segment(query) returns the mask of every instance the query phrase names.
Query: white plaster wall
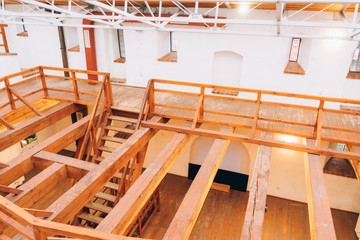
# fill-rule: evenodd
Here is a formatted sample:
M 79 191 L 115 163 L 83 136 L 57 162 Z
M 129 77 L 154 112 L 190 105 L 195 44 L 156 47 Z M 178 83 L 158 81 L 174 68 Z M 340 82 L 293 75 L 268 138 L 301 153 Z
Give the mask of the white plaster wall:
M 19 59 L 18 56 L 14 55 L 6 55 L 4 56 L 0 56 L 0 78 L 4 76 L 12 74 L 20 71 Z M 10 84 L 21 81 L 23 79 L 20 77 L 15 77 L 17 78 L 13 78 L 10 80 Z M 3 81 L 1 82 L 0 83 L 0 88 L 3 88 L 5 85 Z

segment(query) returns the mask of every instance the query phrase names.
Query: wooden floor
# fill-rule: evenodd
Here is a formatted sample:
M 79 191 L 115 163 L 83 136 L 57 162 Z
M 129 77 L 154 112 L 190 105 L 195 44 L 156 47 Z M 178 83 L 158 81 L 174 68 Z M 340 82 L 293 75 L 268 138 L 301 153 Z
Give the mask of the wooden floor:
M 248 193 L 232 190 L 228 193 L 211 189 L 192 232 L 190 238 L 194 240 L 209 240 L 213 239 L 220 240 L 240 239 L 245 212 L 247 203 Z M 307 205 L 303 203 L 268 196 L 267 200 L 268 210 L 265 214 L 263 233 L 263 240 L 299 240 L 310 239 L 310 231 L 308 219 Z M 182 177 L 168 174 L 162 182 L 160 186 L 160 202 L 161 200 L 160 212 L 155 213 L 148 226 L 144 229 L 144 238 L 161 239 L 175 214 L 192 181 Z M 358 214 L 333 209 L 332 213 L 334 221 L 337 238 L 347 240 L 357 240 L 354 230 L 358 216 Z

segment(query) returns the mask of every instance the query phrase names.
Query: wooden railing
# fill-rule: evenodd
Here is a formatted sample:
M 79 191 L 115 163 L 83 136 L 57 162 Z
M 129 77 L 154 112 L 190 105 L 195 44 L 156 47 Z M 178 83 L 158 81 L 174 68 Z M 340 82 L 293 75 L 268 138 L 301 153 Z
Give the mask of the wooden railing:
M 0 24 L 0 35 L 2 40 L 2 44 L 0 41 L 0 47 L 4 48 L 4 53 L 9 53 L 9 49 L 6 36 L 5 31 L 5 27 L 7 27 L 7 25 L 5 24 Z
M 0 108 L 0 122 L 9 128 L 13 128 L 12 125 L 1 118 L 3 116 L 7 113 L 18 108 L 17 103 L 19 101 L 32 110 L 36 115 L 42 115 L 37 109 L 33 107 L 28 99 L 33 98 L 43 98 L 62 101 L 66 101 L 81 104 L 103 106 L 104 103 L 112 105 L 113 99 L 110 78 L 109 74 L 93 71 L 72 69 L 52 67 L 39 66 L 0 78 L 0 84 L 2 83 L 4 87 L 0 88 L 0 92 L 6 92 L 7 98 L 6 100 L 1 99 Z M 83 82 L 100 84 L 100 88 L 106 89 L 106 91 L 101 91 L 100 96 L 95 87 L 87 88 L 86 85 L 78 86 Z M 102 81 L 80 78 L 78 74 L 86 74 L 96 75 L 102 77 Z M 50 84 L 52 83 L 51 79 L 71 80 L 72 84 L 67 81 L 57 82 L 61 84 Z M 64 72 L 69 72 L 72 77 L 58 76 L 64 74 Z M 89 91 L 91 89 L 94 91 Z
M 196 127 L 197 123 L 206 123 L 223 125 L 227 125 L 235 127 L 251 129 L 251 136 L 255 135 L 256 130 L 275 132 L 302 137 L 317 139 L 317 147 L 320 146 L 321 140 L 337 142 L 350 143 L 341 137 L 323 137 L 322 130 L 335 130 L 341 134 L 346 133 L 351 133 L 360 134 L 360 129 L 350 129 L 342 127 L 332 126 L 327 126 L 323 124 L 323 116 L 325 112 L 333 113 L 337 114 L 360 115 L 358 112 L 342 110 L 331 108 L 325 108 L 325 104 L 330 102 L 339 104 L 353 104 L 360 105 L 360 100 L 355 100 L 299 94 L 280 92 L 262 90 L 238 88 L 205 84 L 200 84 L 174 81 L 154 79 L 149 81 L 147 89 L 146 104 L 142 104 L 144 108 L 140 113 L 145 109 L 147 115 L 146 119 L 154 115 L 164 117 L 192 121 L 192 130 Z M 260 109 L 265 105 L 269 105 L 291 109 L 300 109 L 314 111 L 316 117 L 306 122 L 285 120 L 260 115 Z M 255 106 L 252 115 L 240 114 L 235 111 L 224 111 L 205 108 L 204 103 L 206 99 L 232 100 L 238 102 L 249 103 Z M 313 134 L 305 134 L 284 130 L 280 130 L 267 127 L 258 127 L 259 120 L 270 123 L 278 123 L 313 128 Z M 167 101 L 155 102 L 155 93 L 165 93 L 186 96 L 190 96 L 182 101 L 187 103 L 186 107 L 180 101 L 178 105 L 170 105 Z M 241 98 L 215 95 L 206 93 L 206 90 L 216 89 L 236 91 L 246 94 L 251 94 L 256 95 L 256 99 Z M 271 96 L 284 97 L 290 100 L 297 99 L 314 102 L 318 102 L 318 106 L 310 105 L 289 103 L 289 101 L 280 102 L 270 101 L 264 101 L 264 96 Z M 175 111 L 172 113 L 166 112 L 166 114 L 162 113 L 158 108 L 175 109 L 194 112 L 193 117 L 179 116 Z M 157 88 L 157 84 L 164 86 L 171 86 L 191 87 L 199 89 L 197 92 L 188 92 L 176 90 L 169 90 L 165 88 Z M 241 124 L 236 122 L 236 120 L 228 122 L 222 120 L 221 116 L 227 116 L 252 120 L 251 124 Z M 212 114 L 219 117 L 219 120 L 212 120 L 206 117 L 206 114 Z M 192 105 L 197 107 L 189 107 L 189 100 Z M 355 144 L 360 144 L 360 142 L 355 142 Z
M 55 235 L 60 237 L 55 239 L 67 239 L 71 238 L 82 239 L 94 239 L 102 240 L 100 239 L 129 240 L 133 238 L 119 236 L 110 233 L 102 232 L 96 230 L 69 225 L 45 220 L 36 217 L 0 195 L 0 239 L 11 239 L 3 234 L 7 232 L 2 226 L 5 226 L 28 239 L 35 240 L 51 239 Z

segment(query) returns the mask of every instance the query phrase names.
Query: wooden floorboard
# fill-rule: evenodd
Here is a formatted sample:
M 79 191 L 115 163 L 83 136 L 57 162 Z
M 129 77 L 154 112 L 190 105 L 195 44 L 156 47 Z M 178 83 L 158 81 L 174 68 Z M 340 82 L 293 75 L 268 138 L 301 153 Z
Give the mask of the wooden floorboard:
M 189 239 L 194 240 L 219 240 L 240 239 L 243 220 L 244 220 L 248 197 L 248 193 L 232 190 L 228 193 L 211 189 L 192 232 Z M 308 219 L 307 204 L 279 198 L 268 196 L 267 201 L 268 211 L 265 213 L 262 240 L 299 240 L 310 239 L 310 229 Z M 186 178 L 169 174 L 167 175 L 160 185 L 160 199 L 161 205 L 160 212 L 155 213 L 149 224 L 144 230 L 143 237 L 153 239 L 161 239 L 175 214 L 192 182 Z M 332 209 L 332 213 L 334 221 L 335 229 L 338 239 L 355 240 L 357 239 L 354 229 L 359 214 Z

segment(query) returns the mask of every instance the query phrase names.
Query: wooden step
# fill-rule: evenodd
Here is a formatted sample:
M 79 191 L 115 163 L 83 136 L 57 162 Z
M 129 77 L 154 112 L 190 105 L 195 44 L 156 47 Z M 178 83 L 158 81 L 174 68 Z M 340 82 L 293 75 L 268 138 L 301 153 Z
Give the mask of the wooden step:
M 105 158 L 101 156 L 98 156 L 94 159 L 99 162 L 100 162 L 104 160 Z
M 98 203 L 92 202 L 90 202 L 86 204 L 85 207 L 91 209 L 105 213 L 111 213 L 109 212 L 113 209 L 112 208 Z
M 107 201 L 114 202 L 115 202 L 115 199 L 116 197 L 110 194 L 105 193 L 101 192 L 99 192 L 94 196 L 96 197 Z
M 100 146 L 98 149 L 102 151 L 108 152 L 112 153 L 115 149 L 115 148 L 104 146 Z
M 132 134 L 136 131 L 135 130 L 129 129 L 118 127 L 113 126 L 109 125 L 105 127 L 105 129 L 113 131 L 126 133 L 131 134 Z
M 117 175 L 116 173 L 114 177 L 121 179 L 122 175 L 122 173 L 118 172 Z
M 114 142 L 118 143 L 122 143 L 126 141 L 126 139 L 116 137 L 108 136 L 103 136 L 101 139 L 101 140 Z
M 128 107 L 123 106 L 119 107 L 121 106 L 111 106 L 111 109 L 118 111 L 128 112 L 132 113 L 139 114 L 140 110 L 141 109 Z
M 109 182 L 105 184 L 105 187 L 110 189 L 117 190 L 119 189 L 119 184 L 113 183 L 114 182 Z
M 109 119 L 117 121 L 132 123 L 136 124 L 137 123 L 137 119 L 125 117 L 113 115 L 112 115 L 108 117 Z
M 77 217 L 87 221 L 92 222 L 98 224 L 104 219 L 105 218 L 103 218 L 96 216 L 86 213 L 82 212 L 84 213 L 79 214 Z

